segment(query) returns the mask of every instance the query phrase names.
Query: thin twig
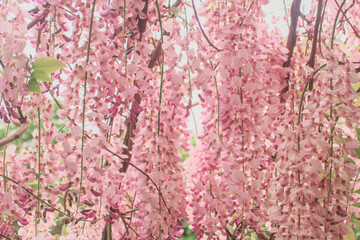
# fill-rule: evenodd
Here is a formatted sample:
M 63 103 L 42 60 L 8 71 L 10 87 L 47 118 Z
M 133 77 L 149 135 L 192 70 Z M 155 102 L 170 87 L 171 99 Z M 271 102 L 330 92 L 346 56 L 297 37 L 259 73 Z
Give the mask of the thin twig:
M 133 229 L 129 223 L 125 221 L 124 214 L 119 211 L 118 209 L 112 209 L 114 208 L 110 209 L 114 211 L 113 212 L 117 213 L 117 215 L 121 218 L 125 225 L 126 226 L 130 228 L 137 236 L 138 237 L 140 237 L 140 235 Z
M 319 33 L 319 27 L 321 19 L 322 12 L 323 0 L 319 0 L 318 3 L 317 9 L 317 13 L 315 25 L 314 36 L 312 42 L 312 47 L 310 57 L 308 62 L 307 63 L 309 66 L 310 67 L 314 69 L 315 65 L 315 61 L 316 51 L 317 41 Z M 312 90 L 313 88 L 313 78 L 311 78 L 311 80 L 309 84 L 309 90 Z
M 335 18 L 334 24 L 333 26 L 333 30 L 331 40 L 331 47 L 329 48 L 333 49 L 334 41 L 336 26 L 338 18 L 340 14 L 342 8 L 345 4 L 346 0 L 344 0 L 340 7 L 339 8 L 339 9 Z
M 41 170 L 40 172 L 41 162 L 41 124 L 40 111 L 40 107 L 38 107 L 38 163 L 37 188 L 37 195 L 38 199 L 40 198 L 40 176 Z M 37 236 L 38 232 L 38 218 L 40 214 L 40 201 L 38 200 L 37 202 L 37 206 L 35 216 L 35 237 Z
M 162 58 L 161 59 L 161 67 L 160 80 L 159 99 L 159 105 L 157 121 L 157 136 L 159 139 L 160 135 L 160 131 L 161 113 L 162 93 L 163 89 L 164 71 L 164 59 L 165 55 L 163 49 L 161 49 Z M 163 32 L 161 16 L 158 0 L 155 0 L 156 8 L 157 8 L 159 24 L 160 34 L 160 40 L 159 42 L 163 43 L 164 41 L 163 36 Z M 161 194 L 160 187 L 159 188 L 159 213 L 161 216 L 161 200 L 162 196 Z M 158 155 L 161 155 L 160 151 L 160 147 L 158 143 L 157 148 Z M 161 224 L 159 224 L 159 230 L 160 240 L 161 238 Z M 160 167 L 158 162 L 158 170 L 160 173 Z
M 11 238 L 6 236 L 2 234 L 0 234 L 0 237 L 2 237 L 8 240 L 11 240 Z
M 287 13 L 286 3 L 285 0 L 283 0 L 284 11 L 286 16 L 287 24 L 288 28 L 290 28 L 290 24 L 289 19 Z
M 321 17 L 320 29 L 319 32 L 319 42 L 318 40 L 319 46 L 319 51 L 322 57 L 323 57 L 323 55 L 321 45 L 321 36 L 323 24 L 323 22 L 325 14 L 326 11 L 325 11 L 327 4 L 328 0 L 326 0 L 326 1 L 323 8 L 323 13 Z
M 307 81 L 302 93 L 299 107 L 298 121 L 298 125 L 302 124 L 301 123 L 302 112 L 303 102 L 305 97 L 305 93 L 312 79 L 314 78 L 315 74 L 316 74 L 325 67 L 326 67 L 326 64 L 325 64 L 321 66 L 320 66 L 312 75 L 308 80 L 309 81 Z
M 355 34 L 359 39 L 360 37 L 360 35 L 354 27 L 352 23 L 350 21 L 346 15 L 346 12 L 348 9 L 344 12 L 340 7 L 337 1 L 335 0 L 335 2 L 340 9 L 341 12 L 349 24 L 351 28 L 352 28 Z
M 219 49 L 215 46 L 214 45 L 209 39 L 206 34 L 204 30 L 203 29 L 198 16 L 194 2 L 194 0 L 190 0 L 192 1 L 192 5 L 196 19 L 202 33 L 205 38 L 211 47 L 212 47 L 218 51 L 223 51 Z
M 28 189 L 24 187 L 21 188 L 23 189 L 30 195 L 45 205 L 66 216 L 69 217 L 71 216 L 62 211 L 54 207 L 40 198 L 39 198 L 33 193 Z M 2 174 L 0 174 L 0 176 L 1 176 L 11 182 L 17 185 L 19 185 L 19 183 L 11 178 L 8 177 Z
M 214 74 L 214 81 L 216 89 L 217 99 L 217 114 L 218 116 L 217 121 L 217 125 L 218 137 L 221 143 L 223 144 L 220 134 L 220 103 L 219 92 L 217 82 L 216 76 Z M 213 71 L 214 71 L 214 69 L 211 59 L 209 58 L 210 65 Z
M 2 171 L 4 176 L 8 175 L 7 174 L 6 158 L 6 153 L 7 147 L 6 144 L 3 150 L 3 169 Z M 7 182 L 5 178 L 3 179 L 4 181 L 4 193 L 7 192 Z M 7 126 L 7 127 L 6 131 L 5 136 L 7 136 L 9 131 L 10 125 L 9 123 Z
M 154 181 L 149 175 L 139 168 L 130 162 L 126 160 L 125 160 L 117 154 L 113 152 L 105 147 L 105 150 L 109 152 L 120 159 L 127 162 L 128 164 L 137 170 L 141 173 L 147 178 L 150 180 L 157 190 L 162 200 L 170 215 L 173 217 L 173 216 L 169 208 L 168 207 L 166 202 L 159 188 Z
M 85 74 L 84 87 L 83 96 L 82 123 L 82 127 L 81 148 L 81 153 L 80 174 L 80 180 L 79 193 L 77 205 L 76 210 L 75 217 L 75 219 L 79 209 L 80 201 L 82 190 L 83 170 L 83 163 L 84 159 L 83 155 L 84 149 L 84 145 L 85 125 L 85 117 L 86 97 L 87 85 L 88 71 L 86 71 Z M 90 54 L 90 50 L 91 38 L 93 22 L 94 13 L 96 0 L 93 0 L 92 10 L 90 22 L 89 32 L 87 50 L 86 66 L 88 65 Z

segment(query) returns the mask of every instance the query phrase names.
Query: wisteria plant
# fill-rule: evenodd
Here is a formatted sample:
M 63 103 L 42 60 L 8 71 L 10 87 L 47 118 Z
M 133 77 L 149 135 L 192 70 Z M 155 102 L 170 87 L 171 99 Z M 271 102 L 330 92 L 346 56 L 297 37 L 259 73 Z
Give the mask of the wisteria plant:
M 183 235 L 185 223 L 199 239 L 330 239 L 354 239 L 360 224 L 360 186 L 359 182 L 360 146 L 360 2 L 356 0 L 293 0 L 290 9 L 284 8 L 284 18 L 288 21 L 289 33 L 284 37 L 277 28 L 271 28 L 262 8 L 269 0 L 175 0 L 4 0 L 0 4 L 0 239 L 178 239 Z M 201 105 L 201 119 L 197 121 L 200 132 L 194 136 L 187 123 L 195 119 L 193 108 Z M 305 12 L 302 7 L 306 3 L 310 11 Z M 274 26 L 279 19 L 273 19 Z

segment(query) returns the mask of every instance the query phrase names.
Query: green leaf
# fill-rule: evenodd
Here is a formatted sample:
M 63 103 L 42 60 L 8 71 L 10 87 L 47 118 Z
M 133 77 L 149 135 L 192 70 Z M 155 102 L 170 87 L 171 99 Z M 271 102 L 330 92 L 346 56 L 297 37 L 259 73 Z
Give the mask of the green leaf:
M 352 206 L 359 208 L 360 208 L 360 202 L 356 202 L 358 203 L 354 203 Z
M 18 55 L 11 57 L 15 60 L 26 58 L 24 59 L 30 59 L 28 57 L 24 56 L 16 56 Z
M 355 193 L 360 194 L 360 189 L 356 191 L 355 192 Z
M 356 127 L 355 128 L 357 135 L 358 140 L 360 143 L 360 128 Z
M 29 86 L 28 91 L 31 92 L 37 93 L 41 93 L 40 87 L 38 81 L 35 79 L 30 79 L 28 83 Z
M 360 148 L 356 148 L 355 150 L 355 154 L 356 153 L 358 158 L 360 159 Z
M 30 163 L 23 163 L 25 164 L 21 164 L 27 168 L 25 169 L 30 169 L 31 165 L 30 167 Z
M 51 79 L 48 73 L 44 72 L 40 70 L 34 70 L 31 74 L 31 78 L 33 78 L 47 82 L 51 82 Z
M 353 86 L 354 90 L 358 90 L 360 87 L 360 82 L 358 82 L 352 85 Z
M 346 161 L 350 162 L 354 164 L 356 164 L 352 159 L 343 155 L 339 154 L 340 158 L 341 157 Z
M 349 240 L 356 240 L 356 237 L 354 232 L 351 226 L 350 225 L 349 223 L 348 225 L 349 233 L 344 236 L 344 239 Z
M 195 148 L 196 144 L 196 136 L 194 135 L 192 135 L 192 138 L 191 142 L 192 146 L 194 146 Z
M 29 186 L 30 186 L 32 190 L 37 190 L 38 188 L 38 187 L 37 183 L 30 183 Z
M 32 69 L 35 71 L 41 71 L 49 74 L 54 72 L 59 69 L 66 67 L 67 66 L 63 63 L 53 58 L 45 57 L 41 57 L 34 60 L 34 62 L 32 64 Z
M 67 226 L 64 224 L 62 227 L 61 232 L 61 236 L 67 236 L 69 234 L 67 230 Z
M 358 226 L 360 226 L 360 221 L 354 217 L 353 218 L 352 216 L 351 221 Z
M 189 157 L 189 153 L 185 151 L 181 146 L 179 149 L 179 153 L 180 153 L 182 157 L 182 161 L 184 161 Z
M 189 227 L 189 223 L 187 221 L 181 220 L 182 224 L 183 224 L 182 229 L 188 228 Z

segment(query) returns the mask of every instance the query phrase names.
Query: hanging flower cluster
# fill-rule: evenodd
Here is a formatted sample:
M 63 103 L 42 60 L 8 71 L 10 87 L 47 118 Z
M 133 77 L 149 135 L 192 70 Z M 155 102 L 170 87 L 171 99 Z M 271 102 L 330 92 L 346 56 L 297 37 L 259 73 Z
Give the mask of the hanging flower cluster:
M 272 180 L 274 173 L 274 158 L 276 154 L 275 147 L 278 135 L 276 134 L 278 114 L 283 111 L 283 106 L 280 102 L 279 93 L 285 86 L 285 78 L 288 70 L 282 67 L 287 49 L 281 46 L 277 39 L 271 40 L 266 30 L 266 26 L 257 16 L 263 15 L 259 2 L 251 4 L 239 1 L 228 1 L 228 4 L 217 4 L 213 1 L 205 15 L 209 20 L 208 25 L 216 26 L 219 31 L 214 31 L 212 38 L 216 39 L 216 46 L 220 51 L 209 48 L 197 52 L 198 56 L 203 62 L 193 70 L 199 72 L 195 79 L 197 87 L 201 90 L 202 107 L 206 111 L 203 122 L 204 132 L 200 137 L 194 153 L 190 158 L 187 168 L 191 177 L 192 215 L 195 234 L 201 237 L 204 233 L 208 236 L 216 235 L 220 240 L 229 237 L 236 238 L 244 235 L 244 229 L 250 229 L 256 232 L 260 231 L 260 227 L 268 221 L 268 210 L 265 206 L 270 204 Z

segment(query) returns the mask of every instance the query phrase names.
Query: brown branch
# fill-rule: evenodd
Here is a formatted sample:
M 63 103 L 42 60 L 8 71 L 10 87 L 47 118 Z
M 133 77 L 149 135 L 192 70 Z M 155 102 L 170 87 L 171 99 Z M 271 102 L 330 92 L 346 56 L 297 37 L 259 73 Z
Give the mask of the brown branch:
M 316 20 L 315 25 L 314 35 L 312 43 L 312 48 L 309 61 L 308 60 L 307 65 L 312 68 L 314 69 L 315 65 L 315 61 L 316 51 L 317 41 L 319 33 L 319 28 L 321 20 L 323 4 L 323 0 L 319 0 L 318 3 Z M 309 83 L 309 90 L 311 91 L 313 88 L 313 79 L 312 77 Z
M 133 105 L 130 110 L 131 113 L 134 113 L 135 116 L 133 120 L 127 119 L 126 122 L 126 131 L 123 143 L 123 144 L 127 147 L 123 149 L 123 154 L 127 156 L 127 160 L 124 160 L 123 167 L 120 171 L 121 172 L 126 172 L 130 163 L 132 157 L 131 150 L 132 152 L 133 142 L 132 137 L 134 137 L 134 131 L 136 128 L 136 123 L 137 123 L 140 112 L 135 112 L 133 108 L 134 108 L 134 104 L 136 104 L 140 105 L 142 99 L 139 93 L 136 93 L 134 97 L 135 99 L 135 103 L 134 101 Z
M 12 118 L 12 122 L 15 126 L 20 127 L 21 127 L 21 125 L 22 123 L 26 123 L 26 120 L 25 122 L 20 122 L 20 120 L 14 118 L 13 120 Z
M 304 21 L 309 25 L 311 25 L 312 21 L 308 20 L 304 14 L 303 13 L 299 13 L 301 14 L 299 15 L 303 21 Z
M 196 19 L 202 33 L 205 38 L 211 47 L 212 47 L 218 51 L 223 51 L 219 49 L 215 46 L 213 44 L 209 39 L 206 34 L 204 30 L 203 29 L 198 16 L 197 12 L 195 7 L 194 0 L 190 0 L 192 1 L 192 5 Z
M 161 41 L 158 41 L 158 42 L 155 49 L 151 54 L 151 57 L 148 65 L 148 69 L 149 67 L 150 69 L 154 67 L 155 65 L 155 64 L 159 58 L 161 53 L 162 48 L 162 44 Z
M 21 123 L 20 127 L 19 128 L 16 132 L 2 139 L 0 139 L 0 147 L 1 147 L 7 144 L 16 140 L 17 139 L 26 131 L 28 125 L 25 121 L 25 123 Z M 19 127 L 18 122 L 13 121 L 13 122 L 17 127 L 18 125 Z
M 45 19 L 49 13 L 50 12 L 49 9 L 51 5 L 47 3 L 45 4 L 44 5 L 44 9 L 45 7 L 43 14 L 40 18 L 36 18 L 31 21 L 27 26 L 28 31 L 30 29 L 38 23 L 40 22 L 44 22 Z M 33 9 L 34 10 L 37 8 Z
M 140 42 L 142 38 L 142 34 L 146 31 L 147 19 L 148 18 L 142 18 L 138 15 L 137 14 L 138 25 L 140 37 L 139 36 L 139 40 Z M 148 10 L 148 0 L 143 0 L 144 3 L 145 1 L 144 8 L 142 10 L 143 13 L 146 14 L 147 14 Z M 125 8 L 124 11 L 126 10 Z
M 28 13 L 32 13 L 35 14 L 39 12 L 39 8 L 37 5 L 36 7 L 28 11 Z
M 172 6 L 172 8 L 176 8 L 180 6 L 182 4 L 182 0 L 177 0 Z
M 299 16 L 301 15 L 300 10 L 301 0 L 294 0 L 291 7 L 291 20 L 289 32 L 286 46 L 289 51 L 287 60 L 283 65 L 283 67 L 289 67 L 291 63 L 291 60 L 296 42 L 297 35 L 296 32 L 298 20 Z
M 319 51 L 322 57 L 323 57 L 323 55 L 321 45 L 321 36 L 323 23 L 325 12 L 325 11 L 327 4 L 328 0 L 326 0 L 325 5 L 324 3 L 324 8 L 322 16 L 321 15 L 321 20 L 319 34 L 319 42 L 318 40 L 319 46 Z
M 289 67 L 291 64 L 291 60 L 296 42 L 297 35 L 296 32 L 297 27 L 298 19 L 300 15 L 300 10 L 301 0 L 295 0 L 292 2 L 291 11 L 291 20 L 288 37 L 286 46 L 288 50 L 288 56 L 287 61 L 283 63 L 283 67 Z M 287 84 L 287 86 L 283 88 L 280 95 L 281 97 L 281 101 L 283 102 L 285 101 L 283 95 L 284 94 L 288 91 L 289 91 L 289 77 L 290 79 L 289 73 L 285 79 Z
M 269 240 L 274 240 L 275 238 L 275 234 L 273 233 L 271 233 Z
M 17 139 L 26 131 L 28 125 L 26 119 L 23 114 L 20 107 L 18 105 L 17 107 L 19 118 L 17 119 L 12 116 L 10 109 L 10 103 L 6 100 L 4 100 L 5 104 L 5 106 L 12 122 L 15 126 L 19 127 L 19 129 L 14 133 L 2 139 L 0 139 L 0 147 L 5 145 L 16 140 Z M 10 83 L 11 88 L 13 88 L 12 84 Z
M 111 224 L 106 221 L 105 222 L 105 226 L 102 232 L 102 235 L 101 240 L 112 240 L 112 237 Z M 108 236 L 108 231 L 109 233 L 109 239 Z

